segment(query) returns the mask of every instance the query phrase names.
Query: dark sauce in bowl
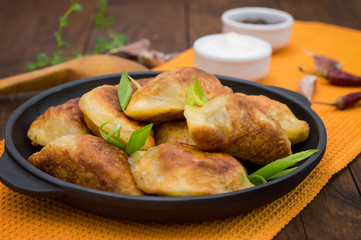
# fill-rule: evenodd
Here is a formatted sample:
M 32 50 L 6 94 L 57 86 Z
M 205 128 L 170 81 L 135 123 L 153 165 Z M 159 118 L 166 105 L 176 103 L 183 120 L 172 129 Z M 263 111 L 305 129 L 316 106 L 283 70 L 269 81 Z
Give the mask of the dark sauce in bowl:
M 265 20 L 261 18 L 254 19 L 248 18 L 247 19 L 239 20 L 239 22 L 247 24 L 254 24 L 263 25 L 276 24 L 281 23 L 281 21 L 275 22 L 270 22 Z

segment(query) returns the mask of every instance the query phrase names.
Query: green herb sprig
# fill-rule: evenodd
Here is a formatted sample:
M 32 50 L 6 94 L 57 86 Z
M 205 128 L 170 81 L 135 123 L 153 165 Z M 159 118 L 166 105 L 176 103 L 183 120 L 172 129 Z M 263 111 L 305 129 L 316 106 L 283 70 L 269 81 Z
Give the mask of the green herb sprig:
M 124 45 L 127 41 L 127 39 L 125 35 L 123 34 L 116 34 L 112 32 L 108 32 L 108 34 L 110 38 L 110 40 L 105 39 L 107 38 L 102 37 L 98 37 L 96 40 L 94 51 L 94 54 L 106 53 L 114 49 L 116 49 Z
M 138 89 L 141 88 L 141 87 L 138 82 L 131 77 L 124 71 L 123 72 L 120 81 L 117 93 L 118 98 L 121 108 L 123 112 L 125 111 L 129 103 L 132 93 L 133 89 L 129 80 L 129 78 Z
M 200 106 L 200 107 L 205 105 L 207 103 L 207 99 L 201 85 L 196 77 L 195 80 L 193 75 L 188 89 L 186 94 L 185 103 L 190 106 L 194 106 L 195 105 Z
M 108 6 L 108 1 L 106 0 L 99 0 L 98 5 L 99 12 L 95 14 L 95 20 L 94 24 L 97 29 L 100 30 L 111 26 L 114 24 L 115 20 L 113 16 L 107 16 L 105 15 L 105 11 Z
M 79 0 L 70 0 L 71 5 L 69 9 L 67 10 L 63 16 L 59 17 L 59 24 L 58 31 L 53 34 L 55 38 L 57 43 L 57 48 L 53 55 L 50 57 L 45 53 L 40 53 L 36 58 L 36 62 L 32 62 L 26 65 L 26 71 L 32 71 L 36 69 L 58 64 L 66 61 L 67 60 L 63 55 L 63 47 L 71 48 L 71 44 L 63 40 L 63 32 L 64 28 L 69 26 L 68 18 L 71 13 L 75 11 L 79 12 L 83 11 L 83 6 L 79 4 Z M 104 37 L 97 37 L 95 45 L 93 52 L 95 54 L 105 53 L 106 54 L 112 54 L 111 50 L 116 49 L 126 44 L 127 40 L 126 36 L 123 34 L 116 34 L 109 30 L 110 27 L 114 25 L 115 20 L 113 16 L 106 16 L 105 12 L 108 5 L 108 0 L 99 0 L 98 4 L 99 12 L 95 16 L 94 27 L 98 30 L 106 30 L 108 35 L 109 40 Z M 84 55 L 75 50 L 72 57 L 75 58 L 81 57 Z
M 79 4 L 79 0 L 74 0 L 76 1 L 71 1 L 71 5 L 69 9 L 67 10 L 63 16 L 59 17 L 59 24 L 58 31 L 53 33 L 57 43 L 57 48 L 55 52 L 52 57 L 50 57 L 45 53 L 41 53 L 37 56 L 36 61 L 36 63 L 30 63 L 26 66 L 26 70 L 29 71 L 35 70 L 35 69 L 48 66 L 57 64 L 66 61 L 66 59 L 62 56 L 63 52 L 62 50 L 64 46 L 70 49 L 71 45 L 69 42 L 64 41 L 62 36 L 63 34 L 63 29 L 69 25 L 68 20 L 69 15 L 74 11 L 79 12 L 83 11 L 83 7 Z M 79 54 L 80 53 L 76 52 L 75 51 L 74 56 L 78 58 Z
M 248 174 L 248 178 L 252 184 L 257 185 L 264 183 L 265 183 L 269 180 L 275 179 L 285 175 L 290 172 L 296 169 L 298 167 L 288 168 L 299 162 L 309 157 L 319 151 L 316 149 L 310 149 L 312 150 L 308 150 L 293 154 L 284 158 L 274 161 L 261 168 L 249 175 Z
M 103 37 L 97 37 L 94 50 L 94 54 L 105 53 L 113 49 L 119 48 L 119 47 L 124 45 L 127 41 L 126 35 L 122 34 L 116 34 L 109 30 L 110 27 L 114 25 L 115 20 L 113 16 L 106 16 L 105 11 L 108 6 L 108 1 L 106 0 L 99 0 L 98 4 L 99 10 L 99 11 L 95 16 L 95 20 L 94 25 L 96 29 L 101 30 L 106 30 L 108 34 L 109 40 Z
M 113 122 L 107 121 L 109 122 L 105 122 L 100 125 L 99 130 L 103 139 L 116 146 L 122 149 L 124 149 L 127 155 L 130 155 L 135 152 L 143 146 L 144 146 L 148 137 L 153 126 L 153 123 L 147 125 L 143 127 L 132 132 L 127 144 L 125 145 L 120 142 L 120 140 L 121 124 L 117 124 Z M 104 126 L 108 124 L 110 124 L 115 126 L 113 130 L 107 134 L 103 131 Z

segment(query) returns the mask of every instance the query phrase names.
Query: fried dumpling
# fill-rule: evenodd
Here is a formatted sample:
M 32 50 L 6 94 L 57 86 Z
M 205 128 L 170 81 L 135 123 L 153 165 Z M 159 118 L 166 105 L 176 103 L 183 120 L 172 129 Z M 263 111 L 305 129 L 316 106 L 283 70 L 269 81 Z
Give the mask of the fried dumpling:
M 141 79 L 136 79 L 136 81 L 141 87 L 145 85 L 145 84 L 153 79 L 154 78 L 139 78 Z M 133 93 L 138 90 L 138 89 L 135 84 L 131 81 L 130 83 L 132 87 L 132 93 Z
M 168 121 L 180 119 L 184 119 L 183 113 L 185 102 L 185 96 L 191 80 L 193 76 L 197 78 L 202 86 L 206 96 L 209 100 L 221 94 L 225 94 L 233 92 L 230 88 L 224 87 L 221 83 L 215 76 L 211 74 L 196 68 L 186 67 L 177 68 L 161 73 L 134 93 L 131 98 L 125 114 L 131 118 L 141 121 Z
M 142 195 L 142 193 L 136 186 L 127 161 L 128 156 L 123 150 L 115 146 L 96 136 L 85 134 L 78 134 L 76 135 L 69 135 L 58 138 L 52 141 L 39 151 L 31 155 L 28 160 L 31 164 L 43 171 L 55 177 L 75 184 L 94 189 L 118 193 L 137 195 Z
M 75 98 L 68 101 L 63 104 L 56 106 L 51 107 L 46 110 L 41 116 L 37 117 L 35 121 L 32 122 L 27 133 L 28 138 L 31 140 L 33 145 L 39 145 L 44 146 L 53 140 L 59 137 L 66 135 L 70 135 L 83 133 L 85 134 L 90 133 L 90 131 L 85 123 L 83 119 L 83 115 L 81 111 L 78 106 L 79 98 Z
M 126 146 L 132 132 L 146 125 L 145 123 L 141 123 L 137 121 L 131 119 L 124 115 L 121 109 L 118 99 L 117 95 L 117 91 L 118 87 L 111 85 L 103 85 L 93 89 L 85 94 L 80 98 L 79 105 L 80 108 L 83 113 L 85 122 L 91 131 L 98 136 L 101 137 L 99 129 L 102 123 L 110 121 L 116 123 L 116 124 L 120 123 L 122 126 L 120 134 L 120 142 Z M 153 130 L 152 130 L 145 144 L 141 149 L 145 150 L 155 145 L 154 144 Z M 110 124 L 104 126 L 103 130 L 106 134 L 110 132 L 114 129 L 114 126 Z
M 217 96 L 202 107 L 190 106 L 187 105 L 184 113 L 186 118 L 190 136 L 200 149 L 210 151 L 222 152 L 263 165 L 267 164 L 277 159 L 285 157 L 291 154 L 291 144 L 287 137 L 286 131 L 282 128 L 278 122 L 253 105 L 252 102 L 241 96 L 236 94 Z
M 287 105 L 262 95 L 248 95 L 237 93 L 243 96 L 252 101 L 253 104 L 273 118 L 277 120 L 280 124 L 286 131 L 288 138 L 292 145 L 305 141 L 308 138 L 310 130 L 308 123 L 306 121 L 300 120 L 294 115 Z
M 156 144 L 157 145 L 171 141 L 178 142 L 186 143 L 192 145 L 196 145 L 194 141 L 190 138 L 188 129 L 187 124 L 185 120 L 177 120 L 179 121 L 164 122 L 155 127 L 154 131 L 154 135 Z
M 128 160 L 129 161 L 131 170 L 138 188 L 147 193 L 152 194 L 172 196 L 188 196 L 217 194 L 240 190 L 253 186 L 248 180 L 246 171 L 242 164 L 228 154 L 203 152 L 196 147 L 187 144 L 176 142 L 168 142 L 152 148 L 147 151 L 138 151 L 131 155 Z

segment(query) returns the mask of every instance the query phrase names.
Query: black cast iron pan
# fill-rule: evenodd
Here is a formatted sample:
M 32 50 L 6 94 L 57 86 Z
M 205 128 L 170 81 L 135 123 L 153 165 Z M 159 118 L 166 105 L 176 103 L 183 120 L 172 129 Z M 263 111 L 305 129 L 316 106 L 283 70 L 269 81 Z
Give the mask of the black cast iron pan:
M 121 74 L 108 75 L 90 78 L 64 84 L 46 91 L 32 98 L 19 107 L 11 116 L 6 124 L 5 143 L 5 151 L 0 160 L 0 180 L 8 187 L 20 193 L 33 196 L 55 198 L 75 207 L 105 216 L 141 221 L 170 222 L 207 220 L 237 215 L 242 212 L 248 211 L 271 202 L 287 193 L 298 185 L 316 166 L 323 156 L 326 146 L 326 131 L 322 121 L 310 107 L 310 102 L 300 94 L 285 89 L 263 85 L 256 83 L 223 76 L 217 76 L 223 84 L 230 87 L 236 92 L 242 92 L 247 94 L 264 95 L 287 104 L 297 117 L 307 121 L 310 126 L 310 135 L 308 140 L 293 147 L 291 151 L 296 152 L 309 149 L 319 149 L 319 152 L 300 164 L 296 170 L 280 178 L 252 188 L 223 194 L 191 197 L 132 196 L 107 192 L 91 189 L 66 182 L 51 176 L 31 165 L 26 159 L 33 153 L 39 149 L 32 146 L 26 134 L 31 123 L 49 107 L 61 104 L 72 98 L 78 97 L 99 85 L 106 84 L 118 84 Z M 136 79 L 156 76 L 159 72 L 138 72 L 129 74 Z M 249 173 L 260 167 L 243 161 Z

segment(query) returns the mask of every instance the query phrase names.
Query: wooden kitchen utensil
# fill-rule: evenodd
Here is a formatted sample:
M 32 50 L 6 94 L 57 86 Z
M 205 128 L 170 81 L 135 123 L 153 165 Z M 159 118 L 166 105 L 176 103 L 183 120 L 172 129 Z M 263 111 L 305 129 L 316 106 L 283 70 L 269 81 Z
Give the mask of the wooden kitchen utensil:
M 47 89 L 61 84 L 79 79 L 108 74 L 119 73 L 123 71 L 129 72 L 138 71 L 147 71 L 148 69 L 144 66 L 134 61 L 119 57 L 110 55 L 90 55 L 84 57 L 73 59 L 60 64 L 29 72 L 6 78 L 0 80 L 0 95 L 4 94 L 29 91 Z

